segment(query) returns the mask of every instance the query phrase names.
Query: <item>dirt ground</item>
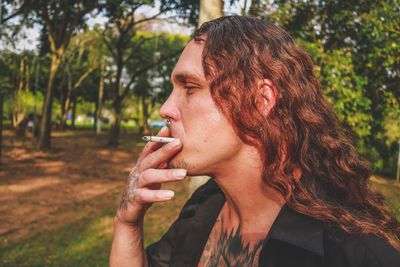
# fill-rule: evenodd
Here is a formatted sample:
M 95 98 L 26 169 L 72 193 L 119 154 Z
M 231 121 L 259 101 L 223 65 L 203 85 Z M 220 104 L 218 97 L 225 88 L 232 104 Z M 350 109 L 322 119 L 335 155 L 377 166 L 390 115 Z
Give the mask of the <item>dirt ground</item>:
M 119 193 L 126 175 L 134 164 L 137 153 L 137 147 L 110 149 L 105 146 L 106 140 L 105 134 L 94 139 L 92 132 L 81 132 L 77 140 L 75 132 L 55 133 L 52 142 L 53 149 L 46 152 L 41 152 L 35 149 L 30 138 L 18 139 L 12 136 L 12 132 L 6 132 L 5 136 L 2 166 L 0 172 L 0 238 L 5 238 L 9 241 L 17 241 L 35 233 L 45 227 L 49 230 L 58 226 L 75 217 L 74 212 L 81 214 L 82 209 L 95 209 L 91 204 L 91 200 L 100 196 L 105 202 L 109 198 Z M 102 203 L 98 199 L 97 204 Z

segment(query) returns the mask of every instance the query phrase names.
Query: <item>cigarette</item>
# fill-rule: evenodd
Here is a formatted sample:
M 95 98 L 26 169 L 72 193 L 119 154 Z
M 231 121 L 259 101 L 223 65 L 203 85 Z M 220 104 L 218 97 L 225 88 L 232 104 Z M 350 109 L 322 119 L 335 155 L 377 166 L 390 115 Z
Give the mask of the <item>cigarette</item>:
M 147 142 L 154 142 L 169 143 L 177 139 L 175 138 L 166 137 L 152 136 L 143 136 L 142 139 Z

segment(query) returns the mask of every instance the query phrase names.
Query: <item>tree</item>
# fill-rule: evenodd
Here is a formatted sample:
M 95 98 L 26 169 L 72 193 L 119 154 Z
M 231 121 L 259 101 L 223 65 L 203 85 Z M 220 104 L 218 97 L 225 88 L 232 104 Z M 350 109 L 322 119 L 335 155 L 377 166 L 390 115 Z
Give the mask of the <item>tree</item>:
M 24 16 L 42 24 L 46 31 L 51 54 L 51 58 L 50 69 L 46 89 L 45 99 L 43 104 L 41 121 L 40 126 L 40 134 L 38 142 L 38 148 L 43 149 L 51 147 L 51 118 L 54 89 L 54 82 L 62 61 L 71 39 L 75 32 L 80 28 L 84 26 L 85 20 L 85 16 L 94 10 L 97 6 L 97 0 L 78 1 L 80 0 L 69 1 L 65 0 L 55 1 L 38 0 L 36 1 L 30 0 L 26 0 L 20 5 L 24 7 Z
M 2 26 L 8 22 L 12 19 L 25 13 L 28 12 L 30 2 L 20 1 L 7 0 L 3 0 L 1 1 L 0 2 L 0 26 Z
M 11 112 L 11 122 L 12 126 L 15 130 L 17 135 L 23 136 L 25 133 L 28 111 L 28 100 L 32 94 L 32 86 L 33 76 L 37 69 L 37 65 L 38 57 L 29 51 L 16 52 L 4 51 L 1 55 L 1 60 L 5 68 L 2 76 L 4 87 L 7 80 L 8 85 L 6 86 L 11 90 L 7 90 L 12 102 L 10 106 Z
M 1 165 L 2 153 L 2 144 L 3 128 L 4 108 L 4 102 L 6 97 L 10 95 L 11 89 L 11 87 L 9 81 L 10 74 L 10 70 L 7 64 L 4 60 L 2 56 L 0 56 L 0 163 Z
M 200 0 L 200 6 L 199 17 L 198 26 L 202 25 L 204 22 L 218 18 L 223 16 L 223 0 Z
M 66 55 L 62 65 L 62 77 L 59 85 L 60 91 L 60 102 L 61 106 L 60 123 L 61 130 L 64 130 L 66 126 L 67 114 L 71 109 L 73 100 L 77 92 L 76 91 L 91 74 L 97 70 L 101 70 L 102 66 L 101 65 L 104 60 L 105 48 L 100 38 L 99 33 L 96 29 L 92 30 L 87 30 L 73 37 L 69 46 L 66 52 Z
M 138 8 L 147 5 L 153 5 L 154 1 L 109 1 L 106 9 L 109 20 L 104 31 L 103 39 L 110 53 L 115 65 L 115 76 L 111 93 L 113 100 L 113 110 L 110 135 L 108 144 L 113 146 L 118 144 L 121 122 L 122 102 L 133 88 L 134 83 L 139 76 L 178 52 L 176 51 L 160 56 L 157 61 L 153 61 L 147 65 L 142 62 L 137 62 L 139 55 L 139 51 L 144 44 L 154 38 L 142 36 L 135 39 L 136 34 L 140 26 L 148 22 L 157 18 L 161 15 L 172 10 L 184 10 L 185 5 L 181 6 L 174 1 L 161 1 L 161 6 L 157 13 L 149 17 L 144 17 L 137 14 Z M 126 65 L 136 61 L 135 72 L 130 72 L 130 76 L 126 76 Z M 131 40 L 136 40 L 133 44 Z
M 174 34 L 160 33 L 143 33 L 139 32 L 133 41 L 135 43 L 144 38 L 150 39 L 139 50 L 138 57 L 128 63 L 127 68 L 128 75 L 135 75 L 134 86 L 132 92 L 137 99 L 141 110 L 139 122 L 139 134 L 150 134 L 150 129 L 147 123 L 150 115 L 151 114 L 156 102 L 163 102 L 171 91 L 170 75 L 186 42 L 190 39 L 188 36 Z M 145 66 L 154 66 L 144 72 L 139 73 L 141 64 Z M 162 60 L 161 64 L 153 65 Z

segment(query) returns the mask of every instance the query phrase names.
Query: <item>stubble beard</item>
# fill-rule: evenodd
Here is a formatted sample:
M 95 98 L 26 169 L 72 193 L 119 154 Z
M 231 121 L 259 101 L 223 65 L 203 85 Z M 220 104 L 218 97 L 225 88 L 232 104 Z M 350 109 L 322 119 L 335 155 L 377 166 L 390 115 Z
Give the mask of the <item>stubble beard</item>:
M 189 165 L 186 161 L 182 160 L 178 160 L 174 162 L 170 161 L 168 164 L 168 168 L 173 169 L 184 169 L 188 170 L 189 169 Z

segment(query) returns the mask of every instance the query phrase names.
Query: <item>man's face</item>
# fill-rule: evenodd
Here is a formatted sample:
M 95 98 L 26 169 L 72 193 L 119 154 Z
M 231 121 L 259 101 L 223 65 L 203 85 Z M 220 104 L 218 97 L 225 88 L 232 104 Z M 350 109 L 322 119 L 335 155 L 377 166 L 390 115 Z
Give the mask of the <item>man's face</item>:
M 232 163 L 236 155 L 238 155 L 243 143 L 236 135 L 232 127 L 224 116 L 217 108 L 212 99 L 209 88 L 209 82 L 205 79 L 202 64 L 202 59 L 203 43 L 191 41 L 186 47 L 183 52 L 171 75 L 171 80 L 173 84 L 173 91 L 160 110 L 160 115 L 164 117 L 169 117 L 171 121 L 170 131 L 172 137 L 179 138 L 183 145 L 182 149 L 170 162 L 171 167 L 180 168 L 186 168 L 189 175 L 212 175 L 228 163 Z

